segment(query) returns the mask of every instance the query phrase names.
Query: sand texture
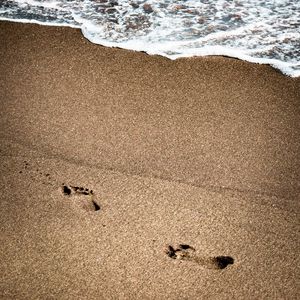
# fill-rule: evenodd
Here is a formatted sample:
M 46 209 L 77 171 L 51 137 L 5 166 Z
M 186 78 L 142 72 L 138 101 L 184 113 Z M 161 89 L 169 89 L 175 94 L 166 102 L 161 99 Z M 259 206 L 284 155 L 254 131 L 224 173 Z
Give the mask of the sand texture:
M 192 58 L 172 61 L 162 57 L 118 49 L 111 49 L 89 43 L 76 29 L 1 22 L 0 29 L 0 237 L 0 299 L 300 299 L 300 242 L 300 79 L 286 77 L 271 67 L 220 57 Z

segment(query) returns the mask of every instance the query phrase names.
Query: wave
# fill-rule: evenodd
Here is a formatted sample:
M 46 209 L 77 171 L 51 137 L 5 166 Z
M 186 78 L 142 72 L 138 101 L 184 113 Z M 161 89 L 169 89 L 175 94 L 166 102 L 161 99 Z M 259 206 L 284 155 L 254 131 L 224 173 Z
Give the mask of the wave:
M 288 0 L 269 0 L 265 1 L 255 0 L 242 1 L 218 0 L 154 1 L 94 0 L 12 0 L 0 4 L 0 19 L 13 21 L 80 28 L 87 39 L 94 43 L 110 47 L 116 47 L 165 56 L 171 59 L 183 57 L 217 55 L 233 57 L 252 62 L 271 65 L 285 74 L 294 77 L 300 76 L 300 2 Z

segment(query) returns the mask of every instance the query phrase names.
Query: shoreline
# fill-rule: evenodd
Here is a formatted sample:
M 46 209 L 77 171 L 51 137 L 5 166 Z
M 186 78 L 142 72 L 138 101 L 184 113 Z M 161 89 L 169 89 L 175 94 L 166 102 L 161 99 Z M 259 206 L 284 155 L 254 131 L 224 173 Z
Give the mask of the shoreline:
M 300 273 L 298 262 L 300 173 L 300 78 L 287 77 L 270 66 L 249 63 L 236 59 L 219 57 L 183 58 L 174 60 L 121 49 L 104 47 L 88 42 L 77 29 L 5 22 L 0 22 L 0 100 L 0 185 L 1 265 L 2 280 L 0 294 L 4 299 L 35 299 L 39 298 L 68 299 L 247 299 L 252 298 L 295 299 L 300 297 L 297 279 Z
M 91 43 L 98 46 L 112 48 L 129 51 L 143 53 L 152 56 L 157 56 L 162 58 L 166 58 L 172 60 L 194 58 L 220 57 L 225 58 L 234 59 L 250 63 L 268 66 L 272 68 L 276 71 L 285 76 L 292 78 L 300 78 L 300 72 L 298 76 L 293 76 L 283 71 L 278 67 L 275 67 L 276 63 L 283 64 L 287 63 L 279 61 L 272 59 L 264 59 L 269 62 L 258 62 L 259 59 L 248 56 L 243 58 L 236 56 L 232 55 L 232 56 L 224 54 L 216 55 L 215 54 L 209 55 L 200 55 L 188 56 L 178 57 L 174 59 L 163 55 L 155 54 L 149 54 L 145 51 L 140 51 L 131 49 L 127 49 L 116 46 L 108 46 L 92 42 L 86 37 L 84 35 L 80 26 L 72 26 L 71 24 L 49 23 L 45 24 L 45 23 L 34 20 L 22 19 L 12 19 L 0 18 L 0 22 L 6 22 L 10 23 L 11 22 L 25 24 L 30 24 L 42 26 L 59 27 L 65 27 L 75 29 L 79 29 L 82 35 Z

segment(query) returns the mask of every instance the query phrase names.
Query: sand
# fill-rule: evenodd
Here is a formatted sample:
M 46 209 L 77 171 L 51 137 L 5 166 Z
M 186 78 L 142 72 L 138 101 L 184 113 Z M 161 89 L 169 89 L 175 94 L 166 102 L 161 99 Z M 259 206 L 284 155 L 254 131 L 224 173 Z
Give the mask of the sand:
M 1 272 L 0 299 L 296 299 L 300 297 L 299 265 L 300 135 L 300 78 L 290 78 L 270 67 L 222 57 L 189 58 L 172 61 L 162 57 L 90 44 L 77 29 L 0 22 L 0 174 Z

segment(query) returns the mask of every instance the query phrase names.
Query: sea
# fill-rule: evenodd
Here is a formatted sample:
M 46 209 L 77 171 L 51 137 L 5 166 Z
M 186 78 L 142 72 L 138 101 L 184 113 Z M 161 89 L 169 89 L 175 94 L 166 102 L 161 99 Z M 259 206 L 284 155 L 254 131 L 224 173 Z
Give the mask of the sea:
M 28 23 L 35 23 L 43 25 L 67 26 L 81 29 L 83 35 L 91 42 L 109 47 L 116 47 L 146 52 L 151 55 L 160 55 L 173 59 L 184 57 L 216 55 L 232 57 L 251 62 L 270 65 L 291 77 L 300 77 L 300 0 L 184 0 L 180 1 L 166 0 L 159 1 L 123 0 L 0 0 L 0 20 L 5 20 Z

